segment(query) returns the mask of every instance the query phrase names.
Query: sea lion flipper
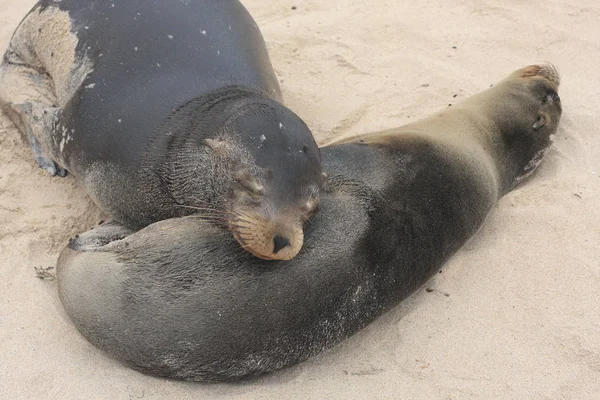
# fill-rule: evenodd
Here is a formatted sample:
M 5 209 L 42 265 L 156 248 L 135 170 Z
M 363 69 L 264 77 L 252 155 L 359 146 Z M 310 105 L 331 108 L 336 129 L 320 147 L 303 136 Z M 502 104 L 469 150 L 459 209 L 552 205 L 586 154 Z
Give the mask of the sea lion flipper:
M 136 232 L 116 222 L 112 221 L 98 226 L 69 240 L 68 248 L 80 252 L 97 251 L 114 242 L 121 240 Z
M 53 176 L 65 177 L 67 171 L 56 163 L 50 154 L 50 140 L 52 128 L 52 122 L 58 110 L 55 106 L 56 98 L 54 93 L 52 80 L 48 74 L 38 67 L 37 68 L 17 51 L 12 42 L 0 68 L 0 105 L 5 112 L 29 142 L 36 162 L 39 167 L 47 171 Z M 13 38 L 13 42 L 18 42 L 20 35 Z
M 23 134 L 27 137 L 37 165 L 48 172 L 52 176 L 66 177 L 68 171 L 61 167 L 58 163 L 53 160 L 45 146 L 43 146 L 40 140 L 40 135 L 50 135 L 47 133 L 51 128 L 50 117 L 47 115 L 54 115 L 54 108 L 45 109 L 42 105 L 28 102 L 24 103 L 11 104 L 11 108 L 15 113 L 19 115 L 21 124 L 20 128 Z
M 34 115 L 33 110 L 35 107 L 30 103 L 24 103 L 20 104 L 12 104 L 11 107 L 21 117 L 23 134 L 26 135 L 35 159 L 37 165 L 46 171 L 52 176 L 66 177 L 67 173 L 67 170 L 58 165 L 46 152 L 43 147 L 38 138 L 34 133 L 34 129 L 40 125 L 40 130 L 43 130 L 47 128 L 43 122 L 35 122 L 38 118 Z

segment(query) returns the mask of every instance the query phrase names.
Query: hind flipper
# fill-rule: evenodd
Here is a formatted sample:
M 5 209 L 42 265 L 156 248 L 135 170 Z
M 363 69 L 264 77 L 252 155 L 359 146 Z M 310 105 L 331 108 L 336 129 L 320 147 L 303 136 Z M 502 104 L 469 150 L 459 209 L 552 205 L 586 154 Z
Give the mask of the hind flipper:
M 24 137 L 30 144 L 36 163 L 42 168 L 54 176 L 65 176 L 67 171 L 54 160 L 51 149 L 56 147 L 56 143 L 52 143 L 52 129 L 58 110 L 56 106 L 56 99 L 53 88 L 53 83 L 49 75 L 32 66 L 24 61 L 11 46 L 7 51 L 0 69 L 0 105 L 2 109 L 18 128 Z
M 41 111 L 44 116 L 36 116 L 34 110 L 40 107 L 39 104 L 25 103 L 20 104 L 11 104 L 11 108 L 18 116 L 20 124 L 16 124 L 28 141 L 36 162 L 39 167 L 45 170 L 52 176 L 56 176 L 63 177 L 67 175 L 67 170 L 63 168 L 58 164 L 48 155 L 47 151 L 38 138 L 38 135 L 34 134 L 34 129 L 40 133 L 52 129 L 52 124 L 45 115 L 53 114 L 54 110 L 49 111 L 45 110 Z

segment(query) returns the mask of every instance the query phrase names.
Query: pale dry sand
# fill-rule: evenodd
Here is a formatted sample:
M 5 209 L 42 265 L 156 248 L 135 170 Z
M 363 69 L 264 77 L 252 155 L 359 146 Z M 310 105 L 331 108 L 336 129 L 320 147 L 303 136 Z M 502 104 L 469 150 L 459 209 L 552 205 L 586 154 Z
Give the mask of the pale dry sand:
M 516 68 L 544 59 L 556 63 L 563 76 L 561 91 L 565 112 L 555 145 L 535 177 L 499 203 L 484 229 L 428 285 L 433 291 L 420 290 L 407 301 L 340 346 L 294 368 L 248 383 L 232 385 L 204 385 L 175 382 L 146 377 L 119 364 L 88 344 L 68 321 L 57 298 L 55 283 L 35 279 L 33 267 L 52 264 L 68 237 L 88 228 L 102 217 L 71 178 L 51 178 L 35 166 L 29 150 L 7 118 L 0 115 L 0 398 L 7 399 L 440 399 L 600 399 L 600 115 L 600 83 L 597 65 L 600 60 L 600 7 L 597 0 L 496 1 L 456 0 L 405 1 L 355 0 L 244 0 L 264 33 L 289 106 L 302 116 L 321 141 L 331 135 L 363 132 L 397 126 L 424 116 L 489 86 Z M 0 0 L 0 49 L 3 53 L 11 33 L 35 0 Z

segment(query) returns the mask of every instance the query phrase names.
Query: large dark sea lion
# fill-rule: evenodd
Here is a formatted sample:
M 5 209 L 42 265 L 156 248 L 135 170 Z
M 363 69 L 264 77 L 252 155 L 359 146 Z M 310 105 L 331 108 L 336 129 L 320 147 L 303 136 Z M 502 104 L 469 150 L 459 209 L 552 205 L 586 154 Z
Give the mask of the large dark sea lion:
M 558 74 L 552 65 L 535 65 L 520 69 L 493 87 L 435 115 L 400 128 L 346 139 L 321 149 L 324 169 L 328 175 L 319 211 L 306 226 L 304 250 L 289 262 L 265 262 L 237 250 L 227 231 L 193 216 L 162 221 L 134 233 L 114 224 L 101 226 L 72 240 L 59 257 L 57 273 L 60 297 L 67 313 L 87 340 L 133 368 L 152 375 L 195 381 L 229 381 L 269 372 L 297 363 L 332 346 L 362 328 L 418 288 L 481 227 L 495 202 L 535 169 L 551 145 L 561 114 Z
M 0 68 L 0 105 L 29 140 L 39 165 L 53 174 L 64 175 L 66 169 L 75 175 L 101 209 L 121 224 L 136 230 L 159 220 L 198 213 L 219 221 L 230 229 L 243 247 L 257 256 L 268 259 L 291 259 L 302 247 L 304 223 L 316 208 L 322 181 L 319 150 L 309 129 L 301 119 L 283 105 L 280 90 L 258 26 L 238 0 L 168 1 L 41 0 L 37 3 L 17 28 Z

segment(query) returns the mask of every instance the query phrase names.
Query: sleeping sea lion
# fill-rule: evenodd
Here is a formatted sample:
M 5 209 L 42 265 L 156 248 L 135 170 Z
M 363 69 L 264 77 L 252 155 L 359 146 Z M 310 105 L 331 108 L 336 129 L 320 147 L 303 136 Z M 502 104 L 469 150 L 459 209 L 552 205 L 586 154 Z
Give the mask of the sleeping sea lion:
M 558 95 L 559 77 L 554 67 L 545 63 L 520 69 L 493 87 L 435 115 L 400 128 L 347 138 L 322 148 L 323 167 L 327 174 L 320 210 L 306 226 L 304 251 L 289 262 L 266 262 L 234 250 L 235 243 L 224 230 L 195 216 L 166 220 L 134 233 L 116 224 L 101 226 L 72 240 L 59 257 L 57 271 L 60 298 L 68 315 L 82 334 L 95 345 L 135 369 L 151 375 L 194 381 L 230 381 L 274 371 L 304 360 L 332 346 L 362 328 L 424 284 L 482 226 L 495 203 L 533 171 L 550 148 L 561 114 L 561 103 Z
M 0 105 L 29 140 L 39 165 L 53 174 L 65 175 L 65 169 L 73 173 L 99 207 L 118 222 L 132 229 L 138 229 L 160 220 L 198 212 L 227 226 L 241 245 L 256 256 L 267 259 L 291 259 L 302 248 L 304 223 L 317 208 L 322 179 L 319 150 L 309 129 L 301 119 L 282 104 L 281 93 L 258 26 L 238 0 L 154 1 L 130 0 L 126 2 L 59 0 L 40 0 L 15 31 L 0 69 Z

